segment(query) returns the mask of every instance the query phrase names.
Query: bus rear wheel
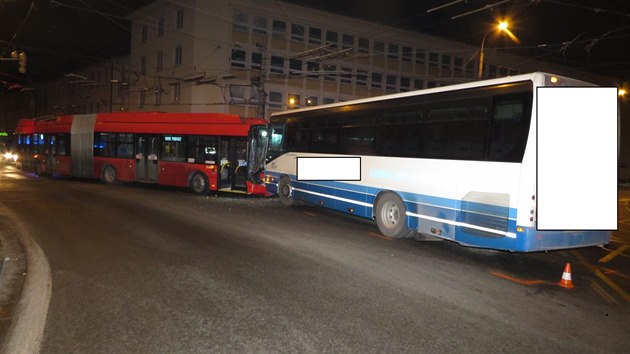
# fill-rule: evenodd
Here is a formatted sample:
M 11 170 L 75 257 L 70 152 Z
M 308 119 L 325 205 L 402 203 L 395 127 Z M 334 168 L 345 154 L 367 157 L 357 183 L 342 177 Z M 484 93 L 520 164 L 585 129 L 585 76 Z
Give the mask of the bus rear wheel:
M 190 183 L 190 189 L 196 194 L 206 194 L 208 191 L 208 180 L 206 176 L 201 173 L 197 172 L 192 177 Z
M 109 165 L 103 169 L 102 176 L 102 181 L 107 184 L 112 184 L 116 182 L 116 171 L 113 166 Z
M 291 185 L 291 179 L 287 176 L 283 176 L 278 183 L 278 193 L 280 201 L 283 205 L 288 206 L 293 206 L 298 205 L 293 195 L 293 189 Z
M 386 193 L 379 198 L 375 207 L 375 217 L 378 228 L 383 235 L 393 238 L 404 238 L 411 237 L 414 233 L 414 231 L 407 228 L 406 221 L 406 208 L 401 198 L 397 194 L 391 193 Z

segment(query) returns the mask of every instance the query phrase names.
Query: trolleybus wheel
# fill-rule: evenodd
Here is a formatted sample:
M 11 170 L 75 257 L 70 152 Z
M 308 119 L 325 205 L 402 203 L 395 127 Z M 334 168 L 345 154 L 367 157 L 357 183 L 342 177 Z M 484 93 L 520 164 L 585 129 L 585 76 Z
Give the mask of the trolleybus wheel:
M 109 165 L 103 169 L 102 176 L 102 181 L 107 184 L 112 184 L 116 182 L 116 171 L 113 166 Z
M 204 194 L 208 192 L 208 181 L 206 176 L 201 173 L 197 172 L 192 177 L 190 183 L 190 189 L 196 194 Z
M 288 206 L 293 206 L 297 205 L 296 201 L 293 195 L 293 191 L 290 178 L 287 176 L 283 176 L 278 183 L 278 193 L 280 201 L 283 205 Z
M 375 216 L 377 225 L 381 233 L 386 236 L 394 238 L 404 238 L 411 237 L 415 232 L 407 228 L 406 221 L 406 208 L 400 197 L 396 194 L 389 192 L 378 198 L 375 208 Z

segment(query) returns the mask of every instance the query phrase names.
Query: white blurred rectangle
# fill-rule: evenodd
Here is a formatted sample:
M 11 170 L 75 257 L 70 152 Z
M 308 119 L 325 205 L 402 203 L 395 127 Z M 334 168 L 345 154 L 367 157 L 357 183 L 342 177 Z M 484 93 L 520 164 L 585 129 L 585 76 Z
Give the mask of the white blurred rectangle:
M 297 157 L 297 180 L 302 181 L 361 181 L 361 157 Z
M 537 229 L 542 230 L 615 230 L 617 226 L 617 170 L 618 136 L 617 87 L 538 87 L 537 92 Z

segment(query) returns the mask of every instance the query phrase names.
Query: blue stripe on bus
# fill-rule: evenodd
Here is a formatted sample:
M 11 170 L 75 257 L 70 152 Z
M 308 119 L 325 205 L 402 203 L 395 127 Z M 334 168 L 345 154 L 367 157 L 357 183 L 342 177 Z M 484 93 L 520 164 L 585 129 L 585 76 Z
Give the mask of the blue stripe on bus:
M 425 230 L 429 227 L 438 229 L 443 233 L 441 237 L 449 239 L 466 246 L 527 252 L 536 251 L 607 244 L 610 236 L 610 232 L 539 232 L 532 228 L 525 228 L 523 232 L 517 232 L 516 209 L 479 203 L 465 202 L 468 210 L 476 208 L 484 213 L 477 213 L 460 209 L 463 201 L 403 192 L 396 192 L 401 195 L 409 212 L 420 216 L 407 216 L 407 223 L 410 228 L 416 230 Z M 355 201 L 372 205 L 376 196 L 382 189 L 332 181 L 304 182 L 295 180 L 295 176 L 290 176 L 294 187 L 308 192 L 293 191 L 296 198 L 304 201 L 366 218 L 372 218 L 372 207 L 350 202 Z M 480 230 L 474 227 L 467 227 L 466 224 L 513 234 L 516 238 Z M 276 194 L 277 184 L 268 185 L 268 192 Z M 266 173 L 270 176 L 280 178 L 278 173 Z M 424 219 L 422 217 L 434 218 L 434 220 Z M 466 223 L 463 225 L 454 225 L 459 223 Z

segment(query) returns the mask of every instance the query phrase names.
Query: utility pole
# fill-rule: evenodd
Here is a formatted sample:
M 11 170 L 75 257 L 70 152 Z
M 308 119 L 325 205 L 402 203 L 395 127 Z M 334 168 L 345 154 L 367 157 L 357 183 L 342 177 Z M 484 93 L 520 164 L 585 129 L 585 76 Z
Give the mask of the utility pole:
M 257 116 L 261 118 L 266 118 L 266 103 L 267 95 L 265 90 L 266 72 L 266 37 L 265 39 L 265 43 L 256 45 L 260 51 L 261 55 L 261 64 L 259 70 L 259 75 L 257 79 L 256 78 L 252 79 L 252 84 L 257 87 L 258 97 L 257 112 Z

